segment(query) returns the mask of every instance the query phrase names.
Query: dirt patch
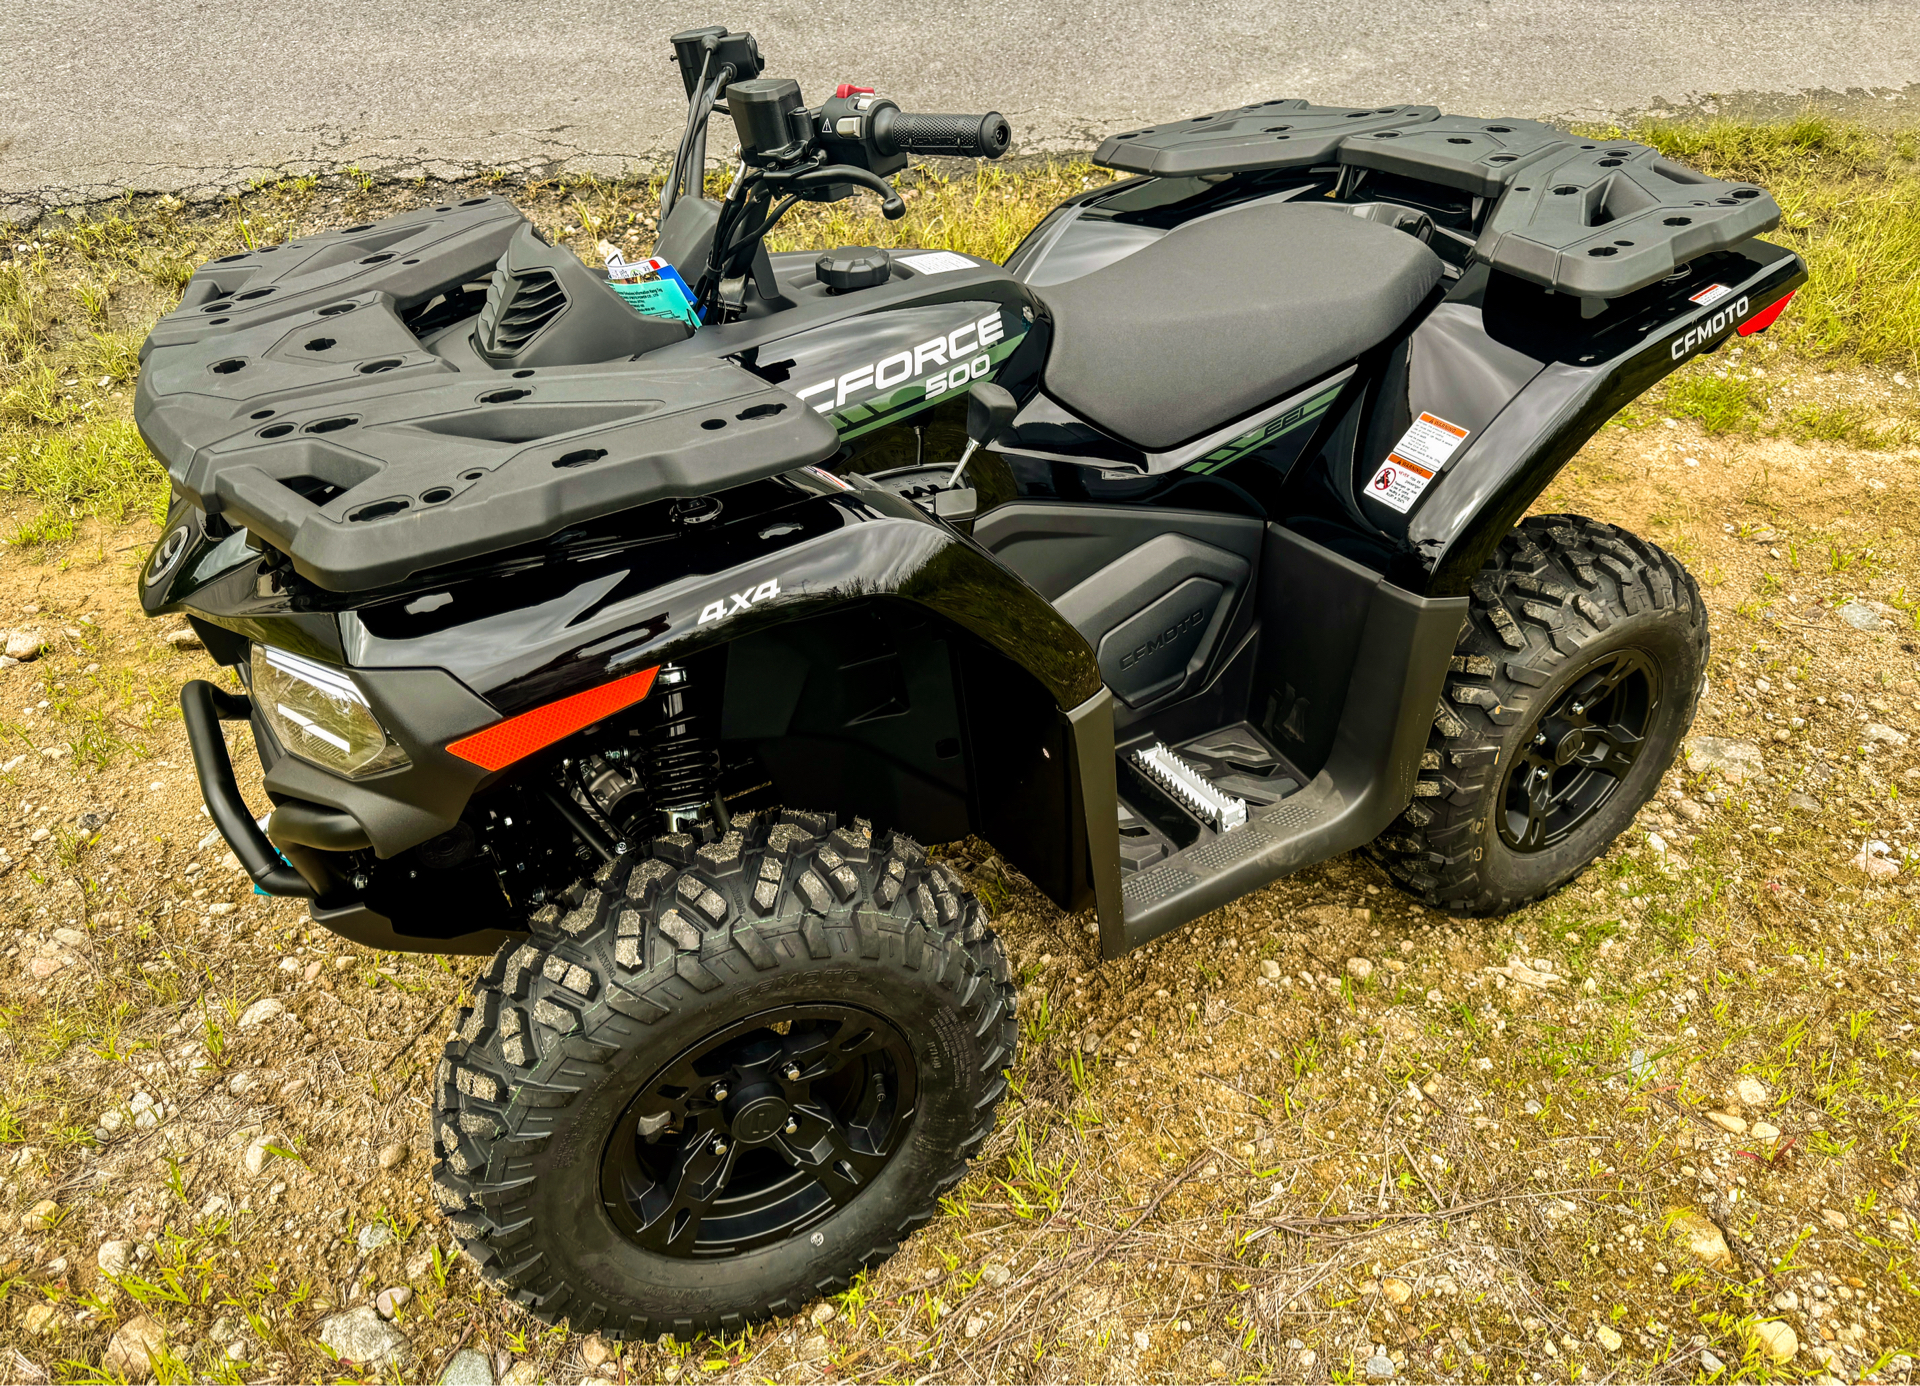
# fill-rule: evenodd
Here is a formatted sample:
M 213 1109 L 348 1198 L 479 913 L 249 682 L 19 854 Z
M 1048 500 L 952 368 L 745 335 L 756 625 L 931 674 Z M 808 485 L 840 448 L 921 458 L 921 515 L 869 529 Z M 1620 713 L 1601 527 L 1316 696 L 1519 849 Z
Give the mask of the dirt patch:
M 1920 795 L 1913 456 L 1726 439 L 1656 418 L 1596 438 L 1542 503 L 1616 521 L 1673 549 L 1701 578 L 1715 621 L 1711 686 L 1694 735 L 1714 738 L 1602 861 L 1558 897 L 1500 921 L 1459 921 L 1414 906 L 1359 856 L 1300 873 L 1118 962 L 1099 966 L 1085 916 L 1063 917 L 977 841 L 946 849 L 993 905 L 1020 977 L 1023 1044 L 1012 1095 L 976 1172 L 895 1260 L 805 1317 L 720 1341 L 622 1347 L 548 1331 L 481 1287 L 426 1198 L 427 1080 L 471 964 L 361 950 L 308 927 L 298 906 L 254 895 L 201 811 L 175 701 L 181 682 L 218 673 L 139 614 L 134 581 L 153 527 L 85 524 L 65 548 L 0 553 L 0 626 L 40 633 L 45 653 L 0 671 L 0 1211 L 1 1339 L 17 1378 L 80 1379 L 156 1324 L 160 1372 L 223 1379 L 309 1379 L 344 1372 L 317 1340 L 344 1341 L 338 1315 L 386 1296 L 407 1355 L 359 1375 L 437 1377 L 458 1350 L 481 1351 L 501 1379 L 932 1380 L 1515 1378 L 1819 1375 L 1903 1379 L 1920 1324 L 1911 1277 L 1917 1196 L 1908 1138 L 1920 1077 L 1914 1011 L 1914 798 Z M 1853 864 L 1871 841 L 1892 871 Z M 235 764 L 258 774 L 242 727 Z

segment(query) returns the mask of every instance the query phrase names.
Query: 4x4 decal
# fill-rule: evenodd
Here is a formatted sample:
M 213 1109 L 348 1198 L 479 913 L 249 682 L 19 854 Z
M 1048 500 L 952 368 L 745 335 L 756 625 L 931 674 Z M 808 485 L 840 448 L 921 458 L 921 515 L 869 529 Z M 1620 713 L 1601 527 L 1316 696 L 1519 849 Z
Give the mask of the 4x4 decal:
M 703 625 L 748 610 L 752 605 L 780 595 L 779 580 L 775 578 L 766 581 L 753 588 L 741 592 L 730 594 L 728 598 L 708 603 L 703 609 L 696 625 Z

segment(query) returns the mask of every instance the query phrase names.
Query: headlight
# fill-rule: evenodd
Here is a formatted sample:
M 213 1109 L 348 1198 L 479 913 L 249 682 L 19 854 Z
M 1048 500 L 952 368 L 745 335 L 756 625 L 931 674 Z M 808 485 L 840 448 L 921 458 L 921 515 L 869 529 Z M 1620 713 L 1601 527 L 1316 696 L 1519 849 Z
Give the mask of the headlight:
M 342 671 L 265 645 L 255 645 L 251 665 L 253 698 L 288 753 L 346 778 L 357 779 L 409 764 L 409 759 L 378 721 L 359 690 Z

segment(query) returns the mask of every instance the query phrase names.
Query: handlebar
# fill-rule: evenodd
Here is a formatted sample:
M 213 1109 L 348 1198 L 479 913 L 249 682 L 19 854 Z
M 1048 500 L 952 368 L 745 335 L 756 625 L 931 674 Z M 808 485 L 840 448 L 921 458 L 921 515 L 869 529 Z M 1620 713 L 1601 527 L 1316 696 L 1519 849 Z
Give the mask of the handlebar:
M 1006 118 L 996 111 L 984 115 L 906 114 L 886 102 L 872 116 L 872 140 L 876 151 L 889 156 L 908 153 L 997 159 L 1007 151 L 1011 142 L 1011 128 Z

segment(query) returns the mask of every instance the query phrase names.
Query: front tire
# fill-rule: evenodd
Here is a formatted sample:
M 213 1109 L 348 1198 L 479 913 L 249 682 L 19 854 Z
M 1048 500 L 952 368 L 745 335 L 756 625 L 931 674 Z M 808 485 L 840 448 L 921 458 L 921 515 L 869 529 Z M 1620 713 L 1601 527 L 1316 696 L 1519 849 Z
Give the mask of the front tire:
M 738 816 L 724 839 L 703 846 L 686 836 L 658 840 L 652 858 L 605 867 L 571 910 L 544 907 L 527 942 L 503 946 L 480 980 L 436 1076 L 434 1189 L 442 1211 L 489 1280 L 544 1321 L 623 1338 L 722 1332 L 797 1309 L 889 1256 L 963 1174 L 991 1127 L 1018 1035 L 1005 952 L 958 877 L 901 834 L 873 836 L 864 823 L 836 829 L 830 815 Z
M 1553 893 L 1598 859 L 1656 790 L 1694 716 L 1710 649 L 1707 614 L 1693 578 L 1681 564 L 1656 546 L 1619 529 L 1580 516 L 1530 517 L 1505 538 L 1471 587 L 1471 609 L 1457 646 L 1411 804 L 1369 850 L 1401 888 L 1434 908 L 1475 916 L 1505 913 Z

